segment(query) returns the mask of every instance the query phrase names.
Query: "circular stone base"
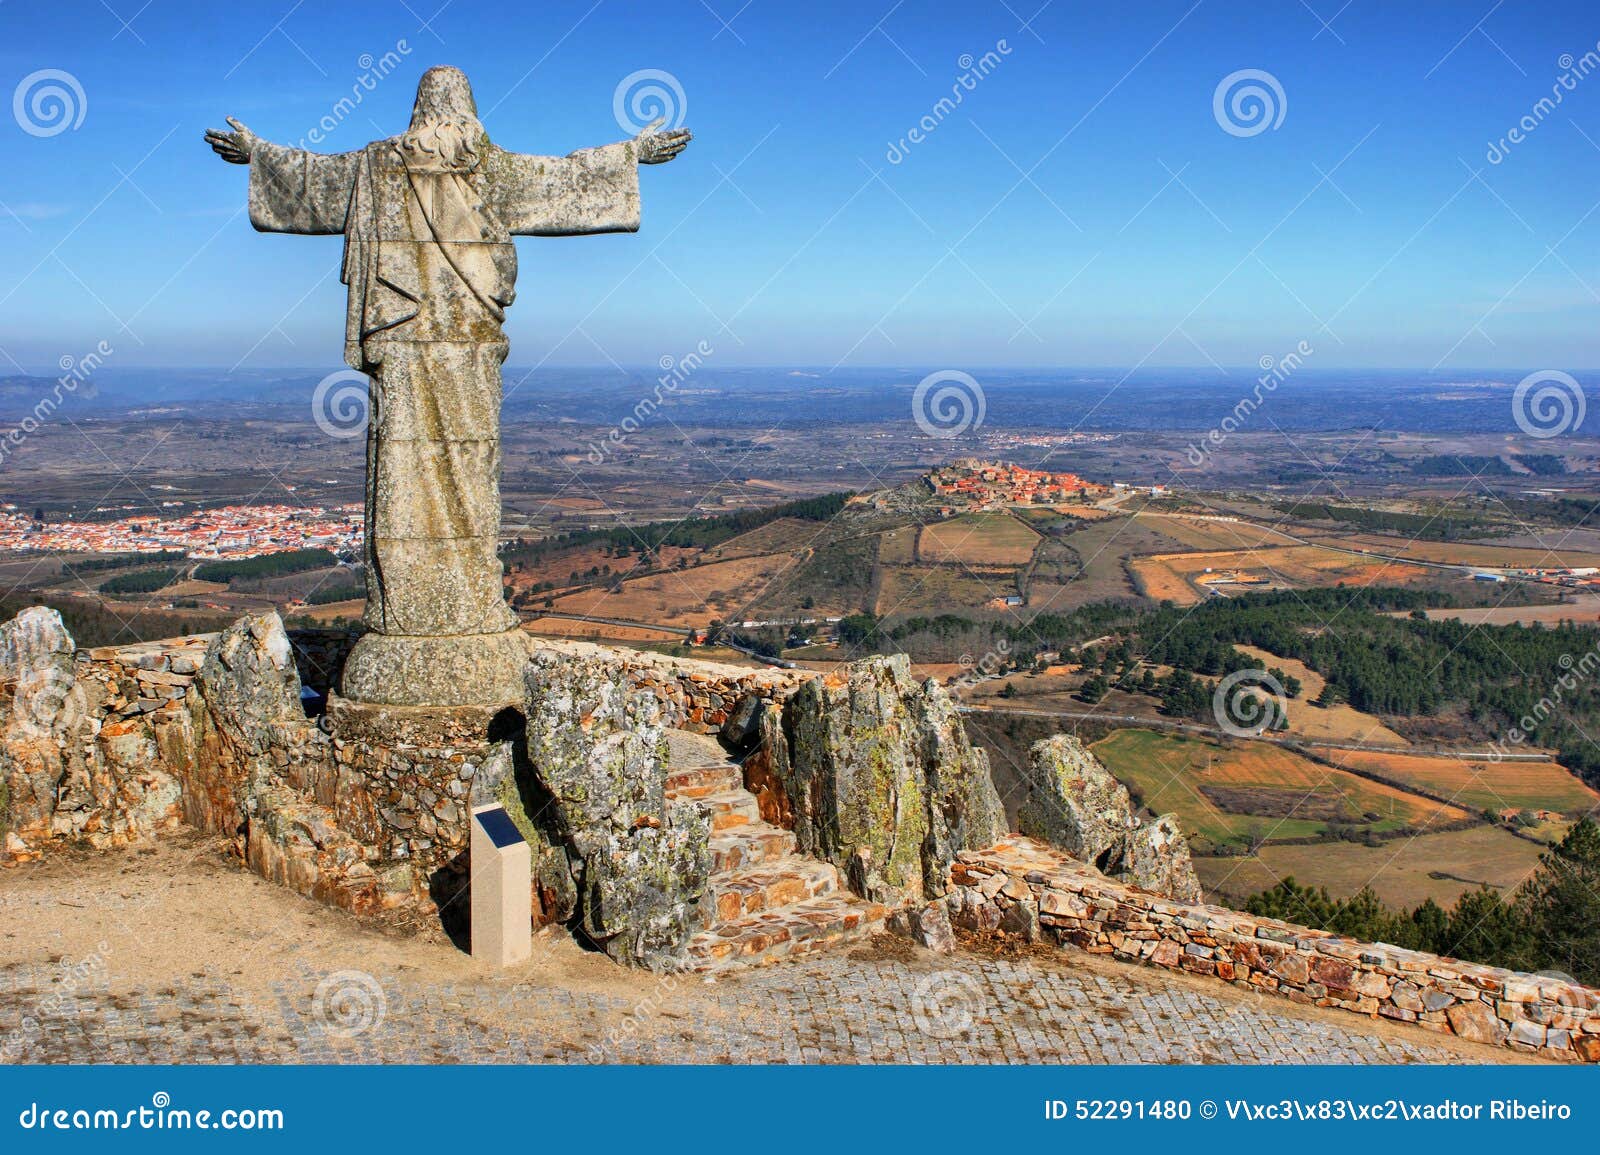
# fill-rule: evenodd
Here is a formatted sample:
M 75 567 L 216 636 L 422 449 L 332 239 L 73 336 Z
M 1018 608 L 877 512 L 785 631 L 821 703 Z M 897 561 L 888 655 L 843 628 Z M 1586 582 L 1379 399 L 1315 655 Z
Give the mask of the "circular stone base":
M 524 676 L 530 653 L 526 634 L 516 628 L 499 633 L 429 637 L 368 633 L 358 640 L 345 662 L 339 693 L 355 702 L 411 706 L 493 706 L 522 704 L 526 695 Z

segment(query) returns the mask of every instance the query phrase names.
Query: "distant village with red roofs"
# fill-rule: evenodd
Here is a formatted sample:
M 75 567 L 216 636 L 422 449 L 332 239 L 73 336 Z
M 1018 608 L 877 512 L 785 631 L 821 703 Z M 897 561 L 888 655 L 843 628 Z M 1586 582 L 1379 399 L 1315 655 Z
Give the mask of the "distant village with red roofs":
M 41 522 L 23 514 L 13 504 L 0 509 L 0 550 L 90 553 L 161 553 L 182 550 L 191 560 L 242 559 L 295 550 L 321 548 L 338 554 L 359 555 L 363 539 L 363 506 L 355 504 L 326 508 L 277 505 L 227 506 L 177 515 L 139 515 L 112 521 Z
M 989 462 L 969 458 L 955 461 L 929 472 L 925 480 L 936 497 L 954 500 L 952 505 L 970 510 L 981 510 L 1013 505 L 1050 505 L 1094 499 L 1110 492 L 1109 487 L 1088 481 L 1075 474 L 1035 470 L 1004 462 Z

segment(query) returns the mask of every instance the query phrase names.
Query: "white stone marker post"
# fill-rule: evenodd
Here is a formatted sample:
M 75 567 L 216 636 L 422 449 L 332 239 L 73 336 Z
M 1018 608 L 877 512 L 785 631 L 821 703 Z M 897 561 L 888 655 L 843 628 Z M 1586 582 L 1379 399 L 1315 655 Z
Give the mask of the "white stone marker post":
M 470 875 L 471 955 L 501 968 L 526 961 L 531 955 L 531 849 L 502 806 L 490 805 L 473 809 L 469 867 Z

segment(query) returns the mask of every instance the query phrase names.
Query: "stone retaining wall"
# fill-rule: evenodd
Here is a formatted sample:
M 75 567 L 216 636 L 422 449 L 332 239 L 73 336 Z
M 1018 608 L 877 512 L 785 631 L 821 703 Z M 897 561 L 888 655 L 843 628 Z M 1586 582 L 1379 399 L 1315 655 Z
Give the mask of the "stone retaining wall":
M 77 679 L 94 681 L 103 688 L 102 709 L 107 721 L 127 720 L 162 710 L 175 710 L 198 675 L 208 648 L 218 635 L 208 633 L 118 647 L 100 647 L 77 652 L 74 674 Z
M 1125 960 L 1216 978 L 1273 997 L 1408 1023 L 1439 1033 L 1568 1061 L 1600 1062 L 1600 992 L 1559 977 L 1523 974 L 1378 944 L 1368 944 L 1215 906 L 1174 902 L 1109 880 L 1083 864 L 1031 839 L 1013 836 L 984 851 L 961 853 L 952 869 L 952 889 L 946 900 L 955 926 L 981 932 L 1005 930 L 1035 941 L 1044 938 Z

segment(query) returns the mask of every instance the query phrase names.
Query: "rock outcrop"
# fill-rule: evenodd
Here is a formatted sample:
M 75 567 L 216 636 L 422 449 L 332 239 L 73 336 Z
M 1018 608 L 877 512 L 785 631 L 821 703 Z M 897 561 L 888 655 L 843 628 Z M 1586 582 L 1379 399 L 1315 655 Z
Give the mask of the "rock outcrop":
M 58 614 L 43 607 L 30 607 L 0 627 L 0 681 L 6 696 L 7 721 L 0 744 L 0 827 L 5 829 L 14 854 L 26 851 L 25 839 L 48 836 L 58 788 L 66 773 L 65 743 L 74 726 L 67 699 L 77 690 L 73 667 L 74 645 Z
M 176 824 L 180 787 L 157 757 L 151 727 L 108 715 L 108 707 L 120 701 L 119 691 L 78 658 L 74 641 L 55 610 L 32 606 L 0 627 L 0 682 L 6 697 L 5 725 L 0 730 L 0 828 L 5 831 L 5 851 L 12 859 L 31 856 L 35 844 L 56 837 L 79 839 L 101 848 L 125 844 L 158 829 Z M 137 671 L 127 678 L 135 698 L 155 706 L 172 700 L 152 689 L 152 671 Z M 151 687 L 148 700 L 137 687 Z
M 705 808 L 691 802 L 667 804 L 664 793 L 667 746 L 658 698 L 630 688 L 622 662 L 541 652 L 534 654 L 527 676 L 526 754 L 533 776 L 549 797 L 550 819 L 556 835 L 570 852 L 578 900 L 579 925 L 586 936 L 617 960 L 662 969 L 682 961 L 690 935 L 704 922 L 701 904 L 711 869 L 710 818 Z
M 1063 734 L 1036 743 L 1030 751 L 1029 792 L 1017 811 L 1020 832 L 1054 846 L 1111 878 L 1179 901 L 1198 902 L 1202 895 L 1187 846 L 1174 817 L 1167 815 L 1147 824 L 1138 817 L 1127 789 L 1077 739 Z
M 947 692 L 932 680 L 920 685 L 911 677 L 907 658 L 897 655 L 854 663 L 844 675 L 806 681 L 779 707 L 767 705 L 755 728 L 760 737 L 755 758 L 746 762 L 746 782 L 760 800 L 764 818 L 795 830 L 800 850 L 838 865 L 854 892 L 873 901 L 896 906 L 945 893 L 950 863 L 958 851 L 992 845 L 1004 832 L 1003 813 L 984 752 L 971 746 Z M 735 711 L 742 729 L 751 725 Z

